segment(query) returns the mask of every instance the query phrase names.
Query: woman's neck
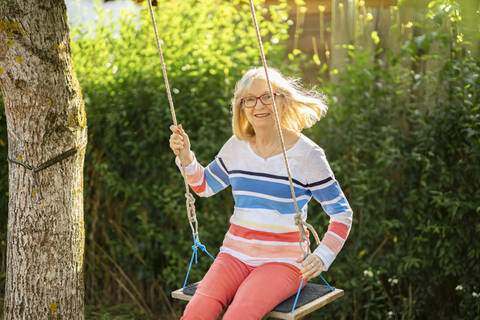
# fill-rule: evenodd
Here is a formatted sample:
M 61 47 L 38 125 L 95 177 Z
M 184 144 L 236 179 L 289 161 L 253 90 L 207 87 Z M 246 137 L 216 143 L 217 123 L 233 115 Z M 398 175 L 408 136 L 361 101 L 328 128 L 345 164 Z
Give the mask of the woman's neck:
M 270 130 L 272 129 L 264 130 L 260 130 L 256 129 L 255 136 L 252 142 L 254 143 L 258 146 L 271 146 L 275 145 L 279 143 L 279 139 L 277 130 Z
M 254 145 L 258 148 L 272 148 L 281 150 L 281 146 L 280 139 L 277 132 L 276 127 L 273 131 L 271 128 L 268 130 L 257 130 L 251 142 Z M 300 135 L 299 133 L 283 128 L 282 129 L 282 133 L 285 144 L 287 148 L 295 143 Z

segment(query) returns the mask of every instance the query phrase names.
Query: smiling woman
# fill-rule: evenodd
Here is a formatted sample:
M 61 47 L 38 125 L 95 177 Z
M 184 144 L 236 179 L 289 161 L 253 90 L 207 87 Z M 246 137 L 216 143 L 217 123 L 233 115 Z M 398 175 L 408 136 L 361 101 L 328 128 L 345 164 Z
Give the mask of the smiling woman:
M 326 114 L 327 110 L 325 103 L 325 99 L 323 95 L 314 90 L 308 91 L 301 86 L 299 79 L 294 79 L 283 77 L 281 73 L 273 68 L 269 68 L 269 77 L 274 92 L 278 95 L 276 101 L 280 102 L 279 107 L 280 119 L 282 128 L 298 132 L 315 124 L 320 118 Z M 253 68 L 246 72 L 235 88 L 235 96 L 232 103 L 233 107 L 233 132 L 239 139 L 246 140 L 252 139 L 255 135 L 253 124 L 247 117 L 252 112 L 246 104 L 248 98 L 259 96 L 268 92 L 265 76 L 265 72 L 263 68 Z M 259 115 L 261 110 L 265 110 L 262 106 L 264 106 L 268 109 L 269 121 L 274 121 L 270 103 L 263 101 L 262 105 L 255 104 L 255 114 Z

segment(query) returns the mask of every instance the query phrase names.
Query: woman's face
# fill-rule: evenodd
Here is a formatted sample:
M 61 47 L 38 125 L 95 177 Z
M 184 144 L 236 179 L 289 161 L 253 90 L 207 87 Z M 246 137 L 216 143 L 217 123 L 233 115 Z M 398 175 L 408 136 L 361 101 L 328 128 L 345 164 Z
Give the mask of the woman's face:
M 249 90 L 248 90 L 243 94 L 242 98 L 253 97 L 257 97 L 255 107 L 245 107 L 245 101 L 242 105 L 242 110 L 245 114 L 246 118 L 253 127 L 255 131 L 265 129 L 274 128 L 275 124 L 274 114 L 273 109 L 273 104 L 264 104 L 260 98 L 257 98 L 266 95 L 270 95 L 266 81 L 258 79 L 254 80 Z M 275 100 L 279 115 L 280 116 L 282 112 L 282 103 L 280 103 L 280 96 L 277 96 L 276 100 Z M 253 101 L 254 98 L 249 100 Z

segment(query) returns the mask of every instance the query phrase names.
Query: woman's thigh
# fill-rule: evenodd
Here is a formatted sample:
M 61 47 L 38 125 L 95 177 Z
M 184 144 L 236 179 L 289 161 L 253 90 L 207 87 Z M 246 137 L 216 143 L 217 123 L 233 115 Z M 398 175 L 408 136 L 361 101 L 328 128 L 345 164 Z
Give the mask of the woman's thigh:
M 277 305 L 284 300 L 296 293 L 301 282 L 301 273 L 299 269 L 292 265 L 284 263 L 267 263 L 254 269 L 239 287 L 233 301 L 227 310 L 223 318 L 225 320 L 231 320 L 236 319 L 249 320 L 260 319 Z
M 237 290 L 248 275 L 252 269 L 237 259 L 228 254 L 220 253 L 212 264 L 209 270 L 200 283 L 194 296 L 185 309 L 182 319 L 217 319 L 222 310 L 231 302 Z

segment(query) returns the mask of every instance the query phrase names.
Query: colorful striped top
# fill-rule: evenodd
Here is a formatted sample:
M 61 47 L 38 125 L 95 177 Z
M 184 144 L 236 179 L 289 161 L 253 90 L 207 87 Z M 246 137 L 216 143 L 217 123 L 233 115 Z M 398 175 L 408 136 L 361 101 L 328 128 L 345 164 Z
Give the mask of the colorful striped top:
M 215 159 L 205 168 L 195 160 L 185 168 L 187 180 L 194 192 L 200 196 L 207 197 L 231 186 L 235 204 L 234 211 L 230 219 L 230 227 L 225 236 L 220 252 L 229 253 L 250 266 L 257 266 L 267 262 L 286 262 L 301 268 L 295 260 L 303 254 L 299 244 L 299 232 L 294 220 L 295 210 L 282 153 L 265 159 L 257 155 L 251 148 L 249 143 L 232 136 L 224 145 Z M 329 268 L 345 242 L 352 225 L 352 211 L 328 163 L 322 148 L 301 133 L 299 140 L 287 152 L 288 159 L 299 210 L 303 220 L 307 218 L 307 205 L 312 197 L 319 202 L 331 220 L 321 243 L 313 252 L 324 262 L 324 272 Z M 177 157 L 176 162 L 180 168 L 180 162 Z

